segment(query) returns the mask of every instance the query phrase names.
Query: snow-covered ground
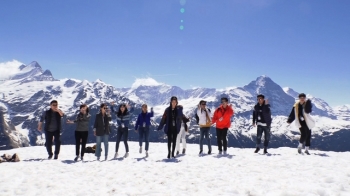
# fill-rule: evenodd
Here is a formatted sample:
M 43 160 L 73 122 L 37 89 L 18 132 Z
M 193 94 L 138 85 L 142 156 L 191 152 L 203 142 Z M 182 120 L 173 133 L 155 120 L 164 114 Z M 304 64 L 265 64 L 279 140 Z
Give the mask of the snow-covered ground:
M 269 155 L 253 154 L 254 149 L 246 149 L 228 148 L 229 155 L 221 156 L 217 155 L 217 147 L 213 147 L 214 154 L 198 157 L 199 145 L 189 144 L 187 148 L 187 154 L 174 159 L 166 160 L 167 148 L 165 143 L 150 143 L 150 157 L 145 159 L 143 154 L 138 154 L 138 143 L 134 142 L 129 143 L 131 151 L 129 158 L 112 160 L 116 143 L 110 141 L 109 148 L 110 148 L 108 161 L 96 161 L 93 154 L 86 154 L 84 162 L 74 162 L 75 149 L 73 145 L 62 146 L 59 160 L 44 160 L 47 158 L 46 149 L 42 146 L 30 147 L 1 151 L 1 155 L 5 153 L 18 153 L 21 159 L 19 163 L 0 163 L 0 196 L 15 195 L 134 195 L 251 195 L 275 195 L 288 196 L 301 195 L 305 196 L 312 195 L 341 195 L 348 196 L 350 192 L 350 166 L 349 162 L 350 152 L 337 153 L 333 152 L 311 151 L 313 155 L 297 155 L 296 149 L 288 148 L 269 149 Z M 120 143 L 120 153 L 124 153 L 124 145 Z M 207 152 L 207 146 L 203 147 Z

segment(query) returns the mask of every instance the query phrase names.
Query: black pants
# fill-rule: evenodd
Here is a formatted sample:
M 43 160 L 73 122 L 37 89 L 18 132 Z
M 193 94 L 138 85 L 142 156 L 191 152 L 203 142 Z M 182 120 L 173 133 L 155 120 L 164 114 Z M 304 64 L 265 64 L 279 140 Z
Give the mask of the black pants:
M 299 128 L 301 134 L 300 141 L 298 142 L 302 143 L 305 143 L 305 146 L 309 147 L 311 143 L 311 130 L 306 126 L 308 125 L 303 125 L 301 126 L 303 127 Z
M 53 143 L 52 141 L 54 136 L 55 147 L 55 151 L 54 154 L 57 155 L 59 154 L 60 150 L 61 141 L 60 140 L 60 130 L 52 132 L 46 131 L 45 130 L 46 143 L 46 147 L 47 151 L 50 156 L 53 155 L 52 149 L 52 145 Z
M 88 137 L 88 131 L 75 131 L 76 150 L 76 156 L 79 156 L 80 147 L 80 143 L 82 146 L 81 153 L 81 157 L 83 157 L 85 152 L 86 145 Z
M 177 132 L 176 127 L 172 127 L 168 130 L 167 134 L 168 142 L 168 154 L 172 153 L 172 156 L 174 156 L 175 148 L 176 148 Z M 171 149 L 171 145 L 172 143 L 172 147 Z
M 129 132 L 127 127 L 121 128 L 122 127 L 118 127 L 117 135 L 116 146 L 116 151 L 114 152 L 118 152 L 119 148 L 119 145 L 122 138 L 123 136 L 123 139 L 125 147 L 126 152 L 129 152 L 128 141 L 127 143 L 128 139 L 128 132 Z
M 221 151 L 222 151 L 222 146 L 224 149 L 224 151 L 227 151 L 227 136 L 228 128 L 221 129 L 217 128 L 216 127 L 217 140 L 218 146 L 218 150 Z

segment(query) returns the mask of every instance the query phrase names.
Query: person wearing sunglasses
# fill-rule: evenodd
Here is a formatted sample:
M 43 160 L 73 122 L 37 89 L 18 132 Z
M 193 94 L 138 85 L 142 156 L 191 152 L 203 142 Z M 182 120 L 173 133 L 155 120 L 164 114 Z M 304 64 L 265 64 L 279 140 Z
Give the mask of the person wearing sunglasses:
M 288 118 L 287 123 L 290 124 L 294 121 L 297 128 L 299 128 L 301 135 L 299 142 L 298 149 L 298 153 L 301 154 L 302 152 L 303 145 L 305 145 L 305 154 L 310 155 L 309 150 L 309 148 L 311 144 L 311 129 L 315 127 L 315 122 L 313 118 L 312 118 L 310 114 L 312 111 L 312 104 L 310 99 L 306 99 L 306 95 L 304 93 L 300 93 L 302 94 L 299 94 L 299 101 L 297 101 L 294 105 L 290 114 Z
M 130 105 L 126 104 L 122 104 L 120 105 L 118 111 L 114 106 L 114 102 L 111 103 L 112 107 L 111 106 L 112 111 L 116 114 L 118 129 L 117 127 L 117 132 L 116 147 L 115 154 L 114 158 L 116 159 L 119 155 L 118 153 L 119 147 L 120 142 L 123 137 L 123 139 L 126 152 L 124 156 L 124 158 L 127 158 L 129 156 L 129 152 L 128 139 L 129 129 L 128 129 L 131 117 L 131 113 L 133 110 Z M 130 107 L 132 109 L 129 111 Z
M 164 112 L 161 120 L 157 129 L 159 131 L 164 128 L 164 132 L 167 136 L 168 142 L 168 154 L 167 158 L 170 159 L 170 157 L 175 158 L 175 150 L 177 138 L 177 136 L 180 132 L 182 122 L 183 114 L 183 107 L 180 105 L 178 105 L 178 101 L 177 97 L 173 96 L 170 100 L 170 106 L 166 108 Z
M 258 124 L 257 128 L 256 149 L 254 153 L 258 153 L 260 150 L 261 140 L 263 132 L 264 134 L 264 154 L 268 154 L 267 150 L 270 138 L 270 129 L 272 121 L 271 115 L 270 104 L 269 105 L 267 98 L 265 101 L 265 96 L 261 94 L 260 93 L 257 97 L 257 99 L 258 103 L 254 106 L 253 117 L 253 125 L 255 128 Z
M 44 127 L 46 143 L 45 144 L 49 157 L 47 158 L 51 160 L 54 154 L 54 159 L 58 159 L 58 156 L 60 152 L 61 141 L 60 140 L 60 134 L 62 127 L 61 121 L 64 116 L 64 114 L 58 107 L 58 100 L 54 100 L 50 102 L 50 109 L 44 112 L 43 113 L 38 124 L 38 131 L 42 132 L 42 124 L 45 123 Z M 53 155 L 52 149 L 52 145 L 54 139 L 55 147 L 55 151 Z
M 227 132 L 231 125 L 231 118 L 234 114 L 234 111 L 231 104 L 228 104 L 228 100 L 226 97 L 222 97 L 224 98 L 221 98 L 221 104 L 215 111 L 212 120 L 212 124 L 216 124 L 216 129 L 217 139 L 219 154 L 223 154 L 226 155 L 227 153 Z
M 151 108 L 151 112 L 148 112 L 147 105 L 148 104 L 143 104 L 141 113 L 139 114 L 135 125 L 135 131 L 139 133 L 139 144 L 140 148 L 139 149 L 139 153 L 142 153 L 142 148 L 143 138 L 145 141 L 145 149 L 146 157 L 150 156 L 149 155 L 148 153 L 149 147 L 149 136 L 151 121 L 151 119 L 154 115 L 153 108 Z
M 199 141 L 200 146 L 200 150 L 199 154 L 202 154 L 203 152 L 203 143 L 204 137 L 206 138 L 208 146 L 208 154 L 211 154 L 212 149 L 211 148 L 210 128 L 211 126 L 211 113 L 210 109 L 206 107 L 206 101 L 202 100 L 199 103 L 197 110 L 198 122 L 198 124 L 200 128 L 200 143 Z
M 103 141 L 104 145 L 105 155 L 105 160 L 107 160 L 108 156 L 108 146 L 109 148 L 108 142 L 110 131 L 109 123 L 111 120 L 111 116 L 107 106 L 104 102 L 100 106 L 100 113 L 96 114 L 93 131 L 95 136 L 96 136 L 96 144 L 95 157 L 96 155 L 98 161 L 100 160 L 101 154 L 101 144 Z

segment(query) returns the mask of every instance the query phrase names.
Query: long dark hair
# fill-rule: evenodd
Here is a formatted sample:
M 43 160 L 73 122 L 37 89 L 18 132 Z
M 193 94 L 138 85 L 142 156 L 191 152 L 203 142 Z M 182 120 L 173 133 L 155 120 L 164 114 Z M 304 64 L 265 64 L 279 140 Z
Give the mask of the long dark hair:
M 104 103 L 103 102 L 100 106 L 100 110 L 99 110 L 101 114 L 101 109 L 105 107 L 106 106 L 108 105 Z
M 121 104 L 119 107 L 117 115 L 119 117 L 124 115 L 127 114 L 128 110 L 126 106 L 126 104 Z M 124 113 L 121 111 L 121 107 L 124 107 L 125 108 Z
M 80 104 L 80 109 L 83 109 L 81 108 L 86 107 L 87 109 L 86 110 L 86 114 L 89 114 L 89 108 L 86 104 L 82 104 L 81 106 Z

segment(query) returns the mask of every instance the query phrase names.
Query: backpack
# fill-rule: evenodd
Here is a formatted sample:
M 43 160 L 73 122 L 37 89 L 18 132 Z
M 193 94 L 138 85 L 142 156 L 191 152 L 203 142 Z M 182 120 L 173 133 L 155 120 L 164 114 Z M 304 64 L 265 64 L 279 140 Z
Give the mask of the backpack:
M 199 116 L 197 115 L 197 111 L 195 114 L 196 123 L 199 124 Z M 207 108 L 210 113 L 212 111 L 208 108 Z M 198 109 L 197 108 L 197 110 L 198 110 Z

